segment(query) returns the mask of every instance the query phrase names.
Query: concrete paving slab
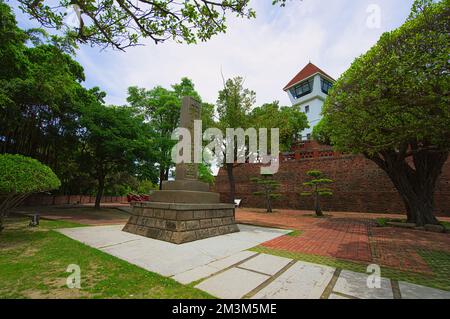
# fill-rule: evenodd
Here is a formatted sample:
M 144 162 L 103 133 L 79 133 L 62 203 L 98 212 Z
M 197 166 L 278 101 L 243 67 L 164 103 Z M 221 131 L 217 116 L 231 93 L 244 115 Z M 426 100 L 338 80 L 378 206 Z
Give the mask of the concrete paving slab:
M 177 245 L 170 243 L 122 232 L 123 225 L 118 226 L 94 227 L 63 229 L 59 231 L 69 237 L 79 241 L 143 268 L 165 276 L 172 276 L 183 273 L 225 258 L 258 245 L 264 242 L 286 234 L 289 230 L 274 229 L 243 225 L 239 225 L 241 232 L 202 240 L 181 245 Z
M 81 242 L 95 248 L 98 248 L 115 245 L 128 242 L 135 240 L 140 240 L 143 238 L 141 236 L 130 234 L 122 231 L 123 225 L 115 225 L 111 226 L 104 226 L 86 227 L 72 228 L 62 229 L 56 230 L 61 233 L 71 238 Z
M 225 299 L 239 299 L 243 297 L 248 293 L 260 285 L 265 281 L 271 277 L 246 270 L 237 268 L 232 268 L 224 272 L 210 278 L 197 285 L 196 288 L 198 288 L 209 293 L 214 296 Z
M 274 275 L 278 272 L 292 261 L 292 259 L 286 258 L 270 255 L 265 254 L 261 254 L 251 259 L 240 265 L 239 267 L 242 268 L 259 272 L 270 275 Z
M 189 284 L 193 282 L 197 281 L 201 279 L 206 278 L 220 271 L 216 268 L 206 265 L 204 266 L 197 267 L 195 268 L 190 270 L 174 276 L 172 278 L 177 281 L 183 284 Z
M 198 267 L 176 275 L 172 277 L 174 279 L 183 284 L 189 284 L 198 280 L 206 278 L 214 274 L 232 266 L 240 262 L 258 254 L 255 252 L 247 251 L 243 251 L 233 255 L 213 262 L 204 266 Z
M 344 300 L 348 299 L 346 300 L 351 299 L 340 295 L 334 294 L 332 293 L 332 295 L 331 293 L 328 299 Z
M 385 278 L 381 278 L 381 288 L 369 288 L 367 285 L 368 274 L 352 272 L 352 271 L 343 270 L 340 275 L 333 290 L 335 292 L 341 293 L 361 299 L 393 299 L 393 293 L 391 285 L 390 280 Z
M 417 285 L 410 283 L 403 282 L 399 282 L 400 291 L 401 293 L 402 299 L 450 299 L 450 292 L 432 288 Z
M 247 251 L 242 251 L 238 253 L 222 259 L 220 259 L 209 264 L 207 265 L 213 267 L 219 270 L 221 270 L 225 269 L 242 261 L 258 254 L 259 253 L 245 250 Z
M 304 262 L 297 262 L 270 284 L 255 295 L 252 299 L 319 299 L 332 278 L 335 271 L 335 269 L 331 267 L 312 264 Z

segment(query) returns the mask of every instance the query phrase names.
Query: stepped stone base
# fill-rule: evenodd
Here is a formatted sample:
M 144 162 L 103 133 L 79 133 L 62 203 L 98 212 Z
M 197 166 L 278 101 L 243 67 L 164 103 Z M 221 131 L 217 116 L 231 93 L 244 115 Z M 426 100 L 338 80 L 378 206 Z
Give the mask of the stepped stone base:
M 173 243 L 176 244 L 181 244 L 198 240 L 232 233 L 240 231 L 235 221 L 235 209 L 233 204 L 195 204 L 142 202 L 144 203 L 133 203 L 132 214 L 123 231 L 146 237 Z
M 161 191 L 156 191 L 152 193 L 151 198 L 152 202 L 159 203 L 178 203 L 193 204 L 197 203 L 210 204 L 220 204 L 220 194 L 211 192 L 193 191 L 167 190 L 163 190 Z

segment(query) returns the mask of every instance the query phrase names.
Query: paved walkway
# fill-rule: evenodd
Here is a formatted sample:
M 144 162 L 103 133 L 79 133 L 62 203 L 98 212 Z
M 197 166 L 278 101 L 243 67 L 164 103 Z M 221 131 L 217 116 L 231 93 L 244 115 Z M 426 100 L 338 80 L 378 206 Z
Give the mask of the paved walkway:
M 374 285 L 375 281 L 366 274 L 343 270 L 321 265 L 303 262 L 265 254 L 256 254 L 208 278 L 200 283 L 196 287 L 222 299 L 238 299 L 242 298 L 261 299 L 450 299 L 450 292 L 402 282 L 393 281 L 386 278 L 380 278 L 378 287 Z
M 122 231 L 124 225 L 88 227 L 63 229 L 59 231 L 69 237 L 90 246 L 127 261 L 140 267 L 165 276 L 175 276 L 183 274 L 192 270 L 196 271 L 209 269 L 203 267 L 219 260 L 217 267 L 227 267 L 237 262 L 239 258 L 247 258 L 251 253 L 246 250 L 289 232 L 285 230 L 256 227 L 243 225 L 240 232 L 179 245 L 139 236 Z
M 400 215 L 361 214 L 349 213 L 331 213 L 332 218 L 319 219 L 311 216 L 309 212 L 282 210 L 272 214 L 261 213 L 261 211 L 240 209 L 237 213 L 237 220 L 242 223 L 250 223 L 256 225 L 299 230 L 303 233 L 298 237 L 284 236 L 274 239 L 263 244 L 264 247 L 294 252 L 310 254 L 367 263 L 374 263 L 402 270 L 419 272 L 428 274 L 433 272 L 419 254 L 418 250 L 433 251 L 443 251 L 450 252 L 450 235 L 405 229 L 376 227 L 375 218 L 381 217 L 404 218 Z
M 266 254 L 261 254 L 246 250 L 263 243 L 285 237 L 286 230 L 240 225 L 241 232 L 207 239 L 181 245 L 177 245 L 134 235 L 120 231 L 124 225 L 63 229 L 59 231 L 69 237 L 146 269 L 174 279 L 183 284 L 196 283 L 195 287 L 220 298 L 286 299 L 340 299 L 363 298 L 367 299 L 378 298 L 388 299 L 397 298 L 441 298 L 450 299 L 449 292 L 382 278 L 380 288 L 369 288 L 367 283 L 368 275 Z

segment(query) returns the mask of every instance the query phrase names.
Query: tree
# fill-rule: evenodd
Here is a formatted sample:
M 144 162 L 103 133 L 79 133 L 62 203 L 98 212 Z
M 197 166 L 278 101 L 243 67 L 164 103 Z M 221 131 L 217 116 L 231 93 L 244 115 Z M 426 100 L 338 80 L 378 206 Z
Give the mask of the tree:
M 330 135 L 329 129 L 330 129 L 328 122 L 327 117 L 323 117 L 320 121 L 316 126 L 314 126 L 312 134 L 313 139 L 320 143 L 321 144 L 325 145 L 329 145 L 331 144 Z
M 0 154 L 0 233 L 3 229 L 3 222 L 9 212 L 13 209 L 18 206 L 31 194 L 41 192 L 52 190 L 58 188 L 61 184 L 58 178 L 49 167 L 32 158 L 26 157 L 20 155 L 4 154 Z
M 275 193 L 278 189 L 280 187 L 280 183 L 272 178 L 274 175 L 263 175 L 262 178 L 252 178 L 251 181 L 255 183 L 258 187 L 263 190 L 252 193 L 256 196 L 264 196 L 266 204 L 267 213 L 273 213 L 272 205 L 272 201 L 281 197 L 281 194 Z
M 157 43 L 172 39 L 178 42 L 195 43 L 199 40 L 206 41 L 216 34 L 226 32 L 226 16 L 228 12 L 243 18 L 255 18 L 255 12 L 249 5 L 250 0 L 227 0 L 220 1 L 198 0 L 186 1 L 160 0 L 156 1 L 148 0 L 118 0 L 114 1 L 108 0 L 90 1 L 74 0 L 70 1 L 64 0 L 55 1 L 45 0 L 18 0 L 21 4 L 20 8 L 38 21 L 45 27 L 64 31 L 67 37 L 80 42 L 123 50 L 128 47 L 142 44 L 142 38 L 148 38 Z M 77 16 L 79 21 L 74 28 L 65 23 L 70 6 L 75 10 L 72 14 Z M 283 7 L 286 0 L 272 0 L 273 4 L 280 3 Z
M 313 196 L 314 200 L 314 205 L 316 214 L 319 218 L 324 216 L 321 208 L 320 201 L 321 196 L 333 196 L 332 190 L 328 188 L 324 188 L 323 186 L 333 183 L 334 181 L 325 177 L 325 175 L 320 171 L 317 170 L 307 171 L 307 175 L 312 179 L 307 182 L 303 183 L 303 185 L 311 189 L 310 191 L 304 192 L 301 193 L 301 196 Z
M 97 193 L 95 203 L 95 208 L 99 210 L 101 201 L 104 192 L 107 177 L 120 172 L 132 171 L 134 166 L 139 159 L 144 158 L 148 158 L 151 151 L 150 128 L 144 121 L 143 117 L 137 114 L 136 110 L 131 107 L 107 107 L 97 101 L 93 101 L 91 104 L 86 106 L 81 116 L 80 121 L 84 132 L 81 138 L 83 146 L 79 161 L 83 164 L 82 169 L 90 173 L 92 177 L 97 180 Z
M 224 84 L 223 90 L 219 91 L 219 94 L 217 102 L 217 110 L 219 117 L 218 126 L 223 132 L 228 128 L 239 128 L 246 129 L 251 126 L 249 115 L 251 108 L 255 102 L 255 92 L 243 87 L 244 81 L 243 77 L 235 77 L 237 78 L 227 80 Z M 236 162 L 238 151 L 236 146 L 233 159 L 227 159 L 227 163 L 223 164 L 225 165 L 228 177 L 230 189 L 230 200 L 233 204 L 235 200 L 235 188 L 234 169 L 238 164 L 234 163 Z M 226 139 L 224 139 L 224 146 L 223 150 L 225 155 L 226 147 L 231 147 L 230 145 L 226 145 Z M 236 139 L 232 142 L 236 144 Z
M 150 90 L 134 87 L 129 87 L 127 101 L 144 115 L 146 120 L 152 128 L 153 136 L 153 144 L 155 152 L 155 160 L 159 166 L 159 174 L 160 190 L 162 187 L 162 182 L 168 179 L 170 170 L 173 165 L 171 154 L 172 148 L 176 145 L 176 141 L 172 140 L 172 133 L 179 127 L 181 106 L 183 96 L 190 96 L 201 102 L 201 98 L 195 89 L 194 83 L 189 78 L 182 78 L 179 84 L 172 85 L 172 91 L 159 86 Z M 205 112 L 202 112 L 202 118 L 205 119 L 213 114 L 207 104 L 203 104 L 206 106 Z
M 448 62 L 450 23 L 449 25 L 450 8 L 448 0 L 435 3 L 425 0 L 416 0 L 411 14 L 405 24 L 396 30 L 383 34 L 377 44 L 364 55 L 356 59 L 350 68 L 341 77 L 334 86 L 324 106 L 324 113 L 331 142 L 340 151 L 351 153 L 361 153 L 385 171 L 402 198 L 406 208 L 408 222 L 421 226 L 439 223 L 434 215 L 434 194 L 438 178 L 448 157 L 450 146 L 450 111 L 449 94 L 450 82 Z
M 61 179 L 62 185 L 59 191 L 63 193 L 82 189 L 91 183 L 81 178 L 83 174 L 78 168 L 75 157 L 79 145 L 78 136 L 78 120 L 81 108 L 93 93 L 82 87 L 81 83 L 84 79 L 83 68 L 69 55 L 60 50 L 57 46 L 37 41 L 30 42 L 32 37 L 30 32 L 19 29 L 10 8 L 0 0 L 0 65 L 0 131 L 0 153 L 20 154 L 34 158 L 49 166 Z
M 0 153 L 20 154 L 34 158 L 47 165 L 60 177 L 62 184 L 57 193 L 68 194 L 92 194 L 96 192 L 98 183 L 97 179 L 91 171 L 91 167 L 86 167 L 81 154 L 86 151 L 86 144 L 83 139 L 88 132 L 81 124 L 82 113 L 94 103 L 102 104 L 106 94 L 98 88 L 86 89 L 81 85 L 85 78 L 82 66 L 74 60 L 72 56 L 65 52 L 73 52 L 66 47 L 71 45 L 54 37 L 48 37 L 41 29 L 25 30 L 18 29 L 10 7 L 0 0 L 0 83 Z M 156 169 L 153 152 L 140 159 L 127 171 L 109 175 L 105 182 L 105 191 L 108 195 L 115 191 L 122 192 L 126 189 L 135 187 L 136 182 L 148 179 L 157 182 Z M 118 187 L 111 185 L 119 174 Z
M 252 126 L 257 129 L 266 128 L 270 131 L 271 128 L 280 128 L 280 147 L 282 151 L 290 151 L 292 145 L 300 139 L 301 139 L 301 132 L 306 128 L 308 128 L 308 121 L 306 116 L 299 106 L 280 106 L 278 101 L 274 101 L 274 102 L 255 108 L 250 115 Z

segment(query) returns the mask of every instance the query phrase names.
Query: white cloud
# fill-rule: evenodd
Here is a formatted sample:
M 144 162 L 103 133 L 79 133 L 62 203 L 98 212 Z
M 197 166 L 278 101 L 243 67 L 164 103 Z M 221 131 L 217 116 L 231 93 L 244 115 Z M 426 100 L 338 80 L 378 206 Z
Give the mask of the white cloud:
M 146 46 L 128 49 L 127 52 L 101 51 L 97 48 L 82 47 L 77 58 L 85 68 L 89 86 L 99 86 L 108 93 L 107 102 L 114 104 L 125 104 L 127 87 L 134 85 L 151 88 L 157 85 L 168 86 L 179 81 L 185 75 L 193 80 L 200 94 L 206 101 L 214 103 L 222 86 L 221 71 L 226 78 L 239 75 L 245 78 L 247 87 L 257 92 L 257 105 L 279 99 L 285 105 L 289 104 L 287 96 L 282 90 L 283 86 L 310 60 L 333 76 L 337 77 L 346 70 L 355 57 L 363 53 L 373 45 L 384 31 L 390 30 L 402 24 L 408 14 L 412 0 L 382 0 L 377 1 L 359 0 L 319 0 L 289 1 L 285 8 L 272 7 L 269 0 L 254 0 L 253 5 L 257 11 L 258 19 L 248 20 L 230 18 L 227 33 L 215 37 L 206 43 L 195 45 L 181 45 L 169 42 L 158 45 L 149 42 Z M 365 24 L 367 17 L 366 9 L 370 3 L 378 4 L 382 10 L 382 29 L 369 29 Z

